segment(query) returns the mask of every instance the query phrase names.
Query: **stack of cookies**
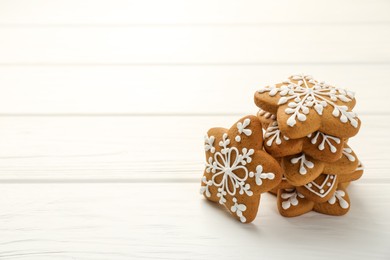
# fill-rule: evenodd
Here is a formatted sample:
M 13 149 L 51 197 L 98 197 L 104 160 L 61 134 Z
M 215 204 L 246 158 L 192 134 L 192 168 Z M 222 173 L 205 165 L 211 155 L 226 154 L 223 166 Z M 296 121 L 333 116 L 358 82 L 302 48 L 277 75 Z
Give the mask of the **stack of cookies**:
M 255 103 L 260 109 L 257 115 L 264 129 L 264 149 L 279 162 L 283 170 L 282 181 L 271 192 L 277 195 L 277 203 L 280 214 L 287 217 L 297 216 L 313 210 L 322 213 L 332 215 L 342 215 L 348 212 L 351 203 L 346 190 L 349 183 L 360 178 L 363 173 L 363 168 L 355 153 L 348 144 L 348 139 L 358 134 L 361 122 L 353 111 L 356 101 L 352 92 L 326 84 L 306 75 L 295 75 L 286 80 L 275 85 L 264 87 L 255 93 Z
M 208 200 L 222 205 L 235 218 L 244 223 L 250 223 L 256 218 L 262 193 L 269 192 L 277 195 L 277 203 L 280 214 L 287 217 L 297 216 L 313 210 L 327 215 L 343 215 L 347 213 L 351 203 L 346 190 L 349 183 L 360 178 L 363 173 L 363 167 L 348 143 L 349 139 L 358 133 L 361 122 L 353 111 L 356 101 L 352 92 L 320 82 L 307 75 L 294 75 L 287 80 L 275 85 L 265 87 L 255 93 L 255 103 L 260 109 L 257 116 L 249 115 L 240 119 L 229 128 L 216 127 L 209 130 L 204 139 L 204 149 L 206 157 L 205 169 L 201 181 L 200 193 Z

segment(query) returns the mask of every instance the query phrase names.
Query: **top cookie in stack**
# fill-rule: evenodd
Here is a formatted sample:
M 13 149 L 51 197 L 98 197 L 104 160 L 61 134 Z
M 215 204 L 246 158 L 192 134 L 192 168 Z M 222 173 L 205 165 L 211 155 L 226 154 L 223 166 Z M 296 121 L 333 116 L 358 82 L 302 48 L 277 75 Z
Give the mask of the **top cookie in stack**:
M 343 89 L 332 86 L 314 79 L 310 76 L 304 75 L 293 75 L 287 80 L 275 85 L 265 87 L 256 92 L 255 97 L 255 102 L 258 107 L 272 114 L 275 114 L 278 125 L 283 135 L 289 138 L 294 139 L 302 138 L 316 131 L 343 138 L 348 138 L 357 134 L 360 127 L 360 121 L 352 110 L 355 105 L 356 101 L 354 97 L 354 93 Z

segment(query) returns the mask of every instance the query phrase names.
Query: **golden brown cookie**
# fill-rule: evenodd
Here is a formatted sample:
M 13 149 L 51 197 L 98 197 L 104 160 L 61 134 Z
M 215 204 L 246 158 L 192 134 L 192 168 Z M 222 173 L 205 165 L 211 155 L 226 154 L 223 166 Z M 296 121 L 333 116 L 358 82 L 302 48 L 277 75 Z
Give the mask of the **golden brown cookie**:
M 363 165 L 359 160 L 357 168 L 351 173 L 347 174 L 343 174 L 338 176 L 339 180 L 339 183 L 349 183 L 353 181 L 360 179 L 364 172 L 364 167 Z
M 209 201 L 218 202 L 226 207 L 234 217 L 244 223 L 250 223 L 256 216 L 258 209 L 260 198 L 260 194 L 266 192 L 275 187 L 280 183 L 282 176 L 282 170 L 278 162 L 263 150 L 262 126 L 259 120 L 256 116 L 246 116 L 233 125 L 230 129 L 220 128 L 213 128 L 209 130 L 205 138 L 206 167 L 201 182 L 201 192 Z
M 280 131 L 277 121 L 273 121 L 273 122 L 269 124 L 264 134 L 264 147 L 266 151 L 275 157 L 282 157 L 290 155 L 297 154 L 301 152 L 303 147 L 303 138 L 295 139 L 291 139 L 283 135 Z
M 338 184 L 344 186 L 342 187 L 347 188 L 351 182 L 360 179 L 364 172 L 364 168 L 363 164 L 359 161 L 357 168 L 351 173 L 347 174 L 341 174 L 337 175 Z M 282 181 L 274 188 L 268 192 L 276 196 L 279 189 L 296 189 L 297 187 L 296 187 L 289 183 L 283 174 L 282 179 Z M 302 187 L 298 187 L 300 189 L 302 189 Z
M 307 213 L 313 209 L 314 203 L 306 198 L 303 194 L 299 193 L 296 189 L 292 188 L 293 189 L 279 189 L 277 195 L 277 204 L 279 212 L 282 216 L 289 217 L 293 217 L 301 215 Z
M 324 168 L 323 173 L 328 174 L 335 174 L 340 175 L 345 174 L 349 174 L 355 170 L 358 167 L 359 161 L 356 155 L 352 149 L 346 144 L 345 144 L 343 149 L 342 150 L 342 154 L 341 158 L 336 161 L 332 163 L 326 163 Z
M 303 147 L 302 151 L 303 151 L 308 155 L 318 160 L 326 162 L 332 162 L 336 161 L 341 158 L 344 146 L 344 142 L 342 138 L 332 136 L 318 131 L 312 134 L 311 134 L 304 138 Z
M 281 164 L 284 171 L 284 175 L 288 182 L 294 186 L 302 186 L 312 181 L 322 174 L 337 175 L 348 175 L 352 173 L 358 166 L 359 162 L 357 156 L 347 144 L 345 146 L 342 150 L 342 157 L 336 161 L 331 163 L 324 162 L 313 158 L 305 153 L 302 153 L 290 156 L 283 157 Z
M 284 172 L 284 176 L 285 176 L 288 182 L 294 186 L 301 186 L 306 184 L 312 181 L 318 177 L 322 173 L 325 166 L 325 163 L 315 159 L 303 153 L 299 154 L 285 157 L 282 158 L 282 167 Z
M 301 138 L 318 131 L 334 136 L 345 138 L 352 137 L 358 133 L 360 126 L 360 121 L 357 116 L 352 110 L 356 102 L 353 93 L 349 91 L 329 85 L 323 82 L 318 81 L 307 75 L 293 75 L 287 80 L 279 84 L 265 87 L 256 92 L 254 97 L 256 105 L 264 110 L 276 115 L 279 127 L 284 136 L 294 139 Z
M 274 121 L 269 124 L 264 134 L 264 146 L 266 151 L 275 157 L 282 157 L 300 153 L 302 152 L 318 160 L 325 162 L 333 162 L 339 159 L 342 155 L 344 145 L 344 141 L 340 138 L 323 133 L 318 131 L 302 138 L 295 139 L 291 139 L 282 134 L 278 126 L 278 121 Z
M 340 216 L 345 214 L 349 211 L 350 207 L 350 200 L 345 188 L 344 189 L 344 185 L 340 184 L 329 199 L 325 202 L 321 203 L 316 203 L 314 206 L 313 210 L 320 213 L 328 215 Z
M 281 215 L 287 217 L 293 217 L 301 215 L 313 210 L 320 213 L 328 215 L 340 216 L 345 214 L 349 211 L 350 205 L 350 200 L 345 188 L 343 184 L 339 184 L 338 186 L 331 195 L 328 200 L 322 203 L 315 203 L 311 201 L 301 193 L 295 189 L 281 189 L 278 191 L 277 200 L 278 209 Z

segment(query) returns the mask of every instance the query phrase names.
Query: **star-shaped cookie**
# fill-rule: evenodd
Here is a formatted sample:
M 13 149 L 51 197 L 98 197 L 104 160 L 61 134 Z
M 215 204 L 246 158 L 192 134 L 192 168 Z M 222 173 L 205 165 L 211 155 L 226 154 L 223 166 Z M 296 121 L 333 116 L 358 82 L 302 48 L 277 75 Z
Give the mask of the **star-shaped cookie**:
M 282 170 L 277 161 L 263 150 L 262 126 L 259 120 L 256 116 L 246 116 L 234 124 L 230 129 L 220 128 L 213 128 L 208 131 L 205 137 L 205 146 L 206 162 L 204 174 L 201 180 L 201 192 L 208 200 L 219 203 L 228 209 L 232 216 L 244 223 L 249 223 L 253 221 L 257 214 L 260 200 L 260 194 L 268 191 L 275 187 L 280 183 L 282 176 Z

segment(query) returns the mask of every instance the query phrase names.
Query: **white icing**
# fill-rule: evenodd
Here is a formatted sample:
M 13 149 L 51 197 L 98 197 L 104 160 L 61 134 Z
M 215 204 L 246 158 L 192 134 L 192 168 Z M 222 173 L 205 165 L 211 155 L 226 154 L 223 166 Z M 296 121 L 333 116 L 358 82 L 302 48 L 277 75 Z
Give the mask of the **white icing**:
M 259 186 L 262 185 L 262 179 L 268 179 L 273 180 L 275 178 L 275 174 L 273 173 L 263 173 L 263 167 L 260 165 L 259 164 L 256 168 L 256 173 L 251 172 L 249 173 L 249 177 L 255 177 L 256 184 Z
M 238 217 L 239 217 L 241 222 L 246 222 L 246 218 L 243 216 L 243 212 L 246 211 L 247 207 L 243 204 L 239 204 L 238 205 L 237 200 L 235 197 L 232 199 L 234 203 L 235 204 L 231 207 L 231 211 L 234 213 L 236 213 Z
M 215 151 L 214 143 L 215 139 L 215 137 L 213 136 L 210 137 L 206 134 L 204 137 L 205 144 L 204 148 L 205 146 L 205 151 L 209 151 L 209 149 L 211 153 L 214 153 Z
M 266 119 L 270 119 L 274 120 L 276 119 L 276 115 L 273 114 L 269 112 L 265 111 L 261 109 L 260 109 L 258 113 L 258 115 L 264 117 Z
M 202 181 L 205 185 L 206 183 L 206 186 L 201 186 L 200 191 L 201 194 L 204 194 L 205 193 L 207 197 L 211 197 L 211 194 L 209 190 L 209 186 L 213 185 L 211 180 L 207 180 L 206 176 L 204 176 L 202 177 Z
M 235 138 L 236 141 L 239 142 L 241 141 L 241 134 L 245 134 L 246 136 L 250 136 L 252 134 L 252 130 L 250 129 L 246 129 L 247 125 L 248 127 L 250 123 L 250 119 L 248 118 L 244 120 L 243 123 L 239 122 L 237 124 L 237 128 L 240 135 L 237 135 Z
M 361 161 L 359 161 L 359 163 L 356 169 L 354 170 L 357 171 L 364 170 L 365 168 Z
M 316 132 L 316 133 L 312 139 L 311 138 L 311 143 L 314 144 L 316 144 L 319 136 L 321 135 L 322 139 L 321 143 L 318 145 L 318 149 L 322 151 L 323 150 L 325 149 L 325 144 L 327 144 L 328 145 L 330 150 L 332 153 L 336 153 L 337 152 L 337 148 L 330 142 L 333 141 L 337 144 L 341 144 L 341 140 L 339 138 L 325 134 L 321 132 Z M 310 138 L 313 135 L 311 134 L 307 136 Z
M 328 201 L 328 203 L 332 205 L 335 204 L 335 203 L 337 200 L 341 208 L 346 209 L 349 207 L 349 203 L 343 198 L 345 196 L 345 192 L 342 190 L 336 190 L 334 194 L 332 196 Z
M 281 135 L 284 140 L 289 140 L 289 138 L 281 134 L 280 130 L 278 126 L 278 124 L 276 121 L 269 125 L 264 135 L 265 138 L 269 138 L 266 143 L 267 146 L 271 146 L 274 141 L 278 145 L 280 145 L 282 142 Z
M 352 155 L 352 149 L 347 147 L 343 148 L 342 154 L 347 157 L 349 161 L 353 162 L 357 159 Z
M 299 173 L 302 175 L 304 175 L 308 172 L 307 171 L 306 167 L 310 169 L 314 168 L 314 163 L 306 159 L 305 153 L 300 156 L 295 158 L 290 159 L 292 164 L 297 164 L 299 161 L 300 163 Z
M 284 81 L 282 86 L 278 87 L 274 85 L 263 88 L 258 91 L 260 93 L 268 92 L 269 96 L 274 96 L 279 93 L 280 97 L 278 101 L 278 106 L 289 102 L 288 106 L 285 110 L 286 114 L 291 115 L 286 122 L 291 128 L 296 124 L 297 120 L 302 122 L 306 121 L 307 117 L 312 107 L 319 115 L 322 115 L 323 109 L 329 105 L 333 108 L 332 116 L 339 118 L 342 123 L 346 123 L 349 121 L 352 126 L 356 128 L 358 127 L 357 114 L 351 111 L 348 111 L 348 107 L 345 105 L 339 105 L 334 102 L 339 101 L 346 103 L 351 101 L 354 97 L 353 92 L 338 88 L 328 85 L 323 82 L 319 82 L 315 80 L 310 76 L 306 75 L 295 75 L 291 78 L 299 82 L 295 83 L 289 80 Z M 308 83 L 314 84 L 310 88 Z
M 307 189 L 316 195 L 322 198 L 328 195 L 329 193 L 332 189 L 336 182 L 337 176 L 335 175 L 327 175 L 323 182 L 320 184 L 318 184 L 314 181 L 311 182 L 303 186 Z M 329 187 L 326 191 L 324 189 L 325 185 Z M 317 188 L 318 189 L 318 193 L 315 189 L 313 188 Z
M 281 194 L 281 198 L 286 201 L 283 201 L 282 204 L 282 208 L 285 210 L 289 209 L 292 206 L 297 206 L 299 202 L 298 200 L 298 196 L 300 198 L 304 198 L 304 195 L 294 190 L 289 189 L 285 191 L 287 192 Z
M 267 112 L 265 111 L 264 110 L 260 108 L 258 112 L 259 115 L 262 116 Z

